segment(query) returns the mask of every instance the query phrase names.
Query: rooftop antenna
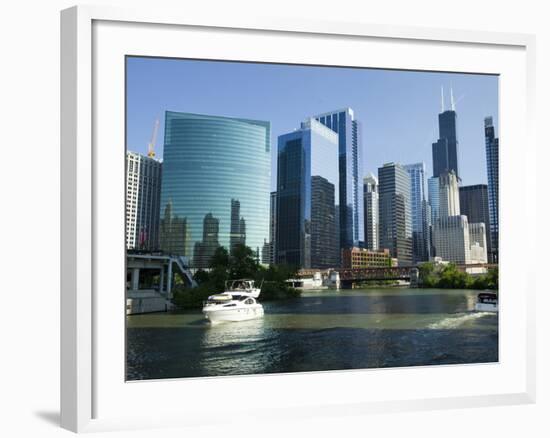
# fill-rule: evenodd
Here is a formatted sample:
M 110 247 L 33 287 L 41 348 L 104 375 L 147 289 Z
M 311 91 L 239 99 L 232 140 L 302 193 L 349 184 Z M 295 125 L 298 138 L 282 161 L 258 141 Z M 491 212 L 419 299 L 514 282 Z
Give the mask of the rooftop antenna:
M 444 106 L 444 93 L 443 86 L 441 86 L 441 112 L 443 113 L 445 111 Z
M 454 111 L 455 111 L 455 103 L 453 93 L 453 89 L 451 84 L 450 92 L 451 98 L 451 110 Z
M 160 123 L 158 117 L 155 121 L 154 127 L 152 135 L 151 140 L 148 145 L 148 157 L 153 158 L 155 157 L 155 153 L 154 148 L 155 148 L 156 140 L 159 124 Z

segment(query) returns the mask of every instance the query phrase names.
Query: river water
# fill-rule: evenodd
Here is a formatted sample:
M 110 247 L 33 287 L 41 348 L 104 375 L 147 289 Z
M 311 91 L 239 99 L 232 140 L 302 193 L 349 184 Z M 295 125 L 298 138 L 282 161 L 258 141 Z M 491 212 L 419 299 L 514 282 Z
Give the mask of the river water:
M 306 291 L 297 299 L 264 303 L 265 318 L 235 323 L 225 323 L 212 326 L 204 320 L 200 311 L 189 311 L 127 316 L 127 380 L 272 373 L 470 363 L 498 362 L 498 314 L 473 312 L 478 291 L 398 288 L 370 288 L 338 291 Z

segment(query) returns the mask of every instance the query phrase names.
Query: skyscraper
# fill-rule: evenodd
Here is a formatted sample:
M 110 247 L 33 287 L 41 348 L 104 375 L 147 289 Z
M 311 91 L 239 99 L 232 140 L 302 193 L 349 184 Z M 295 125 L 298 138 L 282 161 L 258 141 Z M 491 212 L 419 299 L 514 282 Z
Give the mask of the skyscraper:
M 155 159 L 134 152 L 128 151 L 126 156 L 126 249 L 133 249 L 156 250 L 159 246 L 159 224 L 162 163 Z
M 364 211 L 362 183 L 362 154 L 360 124 L 355 120 L 352 108 L 347 108 L 340 110 L 318 115 L 314 117 L 319 122 L 338 134 L 339 156 L 338 160 L 339 172 L 339 207 L 340 229 L 340 243 L 342 249 L 360 245 L 364 240 Z
M 283 263 L 304 268 L 326 268 L 340 265 L 339 225 L 336 210 L 339 195 L 338 152 L 338 134 L 312 118 L 302 123 L 300 129 L 278 137 L 277 189 L 276 240 L 276 263 Z
M 442 92 L 441 112 L 438 117 L 439 119 L 439 138 L 436 142 L 432 144 L 433 172 L 433 176 L 437 177 L 446 172 L 453 171 L 459 180 L 458 158 L 457 121 L 457 115 L 456 115 L 453 95 L 451 90 L 451 110 L 445 110 L 443 92 L 442 88 Z
M 257 252 L 269 235 L 269 204 L 271 157 L 270 150 L 270 122 L 206 115 L 172 112 L 168 111 L 165 116 L 164 158 L 161 197 L 161 212 L 171 203 L 170 216 L 186 222 L 186 246 L 191 267 L 205 266 L 212 247 L 217 244 L 231 250 L 231 235 L 242 240 L 246 232 L 246 245 Z M 170 233 L 162 237 L 162 248 L 180 248 L 184 236 L 177 235 L 172 228 Z M 217 227 L 217 239 L 213 230 Z
M 381 249 L 389 249 L 392 256 L 397 258 L 400 266 L 404 266 L 412 264 L 412 222 L 410 204 L 410 178 L 408 173 L 400 164 L 392 163 L 387 163 L 378 169 L 379 191 L 379 228 L 380 232 L 379 241 Z
M 429 258 L 429 236 L 426 232 L 428 225 L 427 223 L 428 219 L 426 215 L 428 212 L 426 205 L 426 195 L 425 164 L 422 162 L 403 166 L 408 173 L 410 178 L 410 193 L 412 221 L 413 255 L 413 263 L 417 263 L 421 261 L 427 261 Z
M 489 211 L 488 192 L 486 183 L 474 185 L 459 187 L 460 205 L 461 214 L 466 215 L 470 224 L 480 223 L 484 223 L 487 235 L 486 238 L 486 243 L 487 255 L 490 256 L 492 252 L 491 248 Z
M 432 177 L 428 179 L 428 201 L 430 205 L 431 209 L 431 213 L 432 223 L 433 224 L 439 216 L 439 177 Z
M 379 246 L 379 203 L 378 180 L 374 175 L 370 174 L 369 176 L 365 177 L 363 181 L 364 193 L 364 219 L 365 241 L 365 248 L 372 250 L 378 250 Z
M 499 154 L 499 140 L 495 135 L 495 130 L 492 117 L 487 117 L 485 120 L 485 133 L 486 155 L 488 186 L 488 190 L 490 241 L 491 250 L 490 261 L 494 263 L 498 263 L 499 241 Z
M 440 175 L 439 180 L 439 217 L 457 216 L 460 215 L 460 203 L 458 181 L 456 175 L 451 171 Z

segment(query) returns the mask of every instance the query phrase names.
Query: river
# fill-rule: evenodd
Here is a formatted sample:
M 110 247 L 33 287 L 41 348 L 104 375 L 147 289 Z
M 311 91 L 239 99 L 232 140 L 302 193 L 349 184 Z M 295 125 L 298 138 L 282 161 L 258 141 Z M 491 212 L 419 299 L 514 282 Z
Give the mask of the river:
M 293 372 L 468 363 L 498 362 L 498 314 L 473 312 L 478 291 L 398 288 L 369 288 L 369 289 L 309 291 L 296 299 L 264 303 L 265 317 L 255 320 L 210 326 L 199 311 L 188 311 L 127 316 L 127 380 Z

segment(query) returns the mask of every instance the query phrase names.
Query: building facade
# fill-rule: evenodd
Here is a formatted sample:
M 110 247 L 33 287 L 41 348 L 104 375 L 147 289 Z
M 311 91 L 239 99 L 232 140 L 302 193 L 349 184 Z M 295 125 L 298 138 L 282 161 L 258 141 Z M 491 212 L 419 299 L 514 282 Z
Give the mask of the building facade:
M 276 240 L 275 251 L 277 264 L 286 264 L 303 268 L 328 268 L 340 266 L 339 220 L 336 209 L 339 204 L 338 135 L 332 130 L 312 118 L 302 123 L 300 129 L 278 137 L 277 189 Z
M 455 216 L 460 215 L 460 202 L 458 180 L 453 171 L 443 173 L 439 178 L 439 217 Z
M 404 266 L 412 264 L 412 222 L 410 204 L 410 178 L 408 173 L 400 164 L 394 163 L 387 163 L 378 169 L 379 191 L 379 239 L 380 249 L 389 249 L 391 256 L 397 258 L 400 266 Z
M 269 234 L 269 203 L 271 159 L 270 122 L 262 121 L 188 113 L 166 112 L 165 117 L 164 157 L 161 196 L 161 210 L 164 214 L 161 223 L 161 249 L 189 257 L 191 268 L 207 268 L 210 262 L 209 258 L 214 247 L 223 246 L 229 251 L 232 243 L 245 242 L 259 258 L 260 251 Z
M 496 136 L 492 116 L 485 118 L 485 133 L 486 155 L 488 190 L 489 220 L 489 234 L 491 242 L 491 251 L 490 258 L 492 263 L 497 263 L 499 259 L 498 255 L 499 251 L 499 140 Z
M 373 175 L 371 174 L 363 179 L 364 207 L 364 222 L 365 244 L 365 248 L 376 251 L 379 247 L 379 204 L 378 179 Z
M 415 164 L 403 165 L 404 169 L 408 172 L 410 179 L 410 194 L 412 225 L 412 256 L 414 264 L 420 262 L 429 260 L 430 250 L 429 233 L 426 232 L 428 225 L 427 221 L 432 221 L 427 218 L 427 205 L 425 169 L 425 163 L 413 163 Z
M 355 120 L 353 110 L 347 107 L 346 109 L 321 114 L 313 117 L 319 122 L 330 129 L 338 135 L 339 155 L 338 159 L 339 173 L 339 202 L 340 244 L 342 248 L 358 246 L 364 242 L 364 206 L 362 180 L 363 173 L 362 166 L 362 151 L 360 126 L 357 120 Z
M 485 223 L 482 222 L 478 223 L 469 223 L 470 256 L 471 258 L 470 263 L 488 263 L 487 253 L 488 254 L 487 250 L 486 227 Z
M 444 173 L 453 171 L 459 179 L 458 158 L 457 121 L 457 114 L 452 108 L 451 110 L 443 110 L 439 115 L 439 138 L 436 142 L 432 144 L 433 176 L 437 177 Z
M 468 264 L 471 262 L 470 249 L 470 238 L 468 221 L 466 216 L 460 215 L 455 216 L 441 217 L 436 221 L 434 228 L 434 245 L 436 249 L 436 255 L 445 261 L 461 264 Z
M 126 155 L 126 249 L 157 250 L 159 247 L 159 224 L 162 163 L 155 159 L 134 152 L 128 151 Z
M 364 248 L 359 248 L 356 247 L 352 248 L 347 248 L 342 250 L 342 267 L 346 269 L 378 268 L 391 267 L 393 266 L 392 258 L 388 249 L 376 250 L 376 251 Z
M 275 263 L 275 256 L 276 234 L 276 220 L 277 198 L 277 192 L 273 191 L 270 195 L 270 213 L 269 236 L 269 241 L 264 242 L 264 248 L 262 254 L 262 263 L 266 265 L 270 265 Z
M 484 223 L 487 235 L 486 248 L 488 257 L 491 253 L 491 241 L 489 232 L 490 228 L 488 192 L 486 184 L 478 184 L 476 185 L 463 186 L 459 187 L 460 207 L 461 214 L 466 215 L 470 224 Z

